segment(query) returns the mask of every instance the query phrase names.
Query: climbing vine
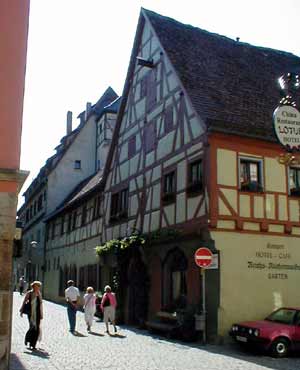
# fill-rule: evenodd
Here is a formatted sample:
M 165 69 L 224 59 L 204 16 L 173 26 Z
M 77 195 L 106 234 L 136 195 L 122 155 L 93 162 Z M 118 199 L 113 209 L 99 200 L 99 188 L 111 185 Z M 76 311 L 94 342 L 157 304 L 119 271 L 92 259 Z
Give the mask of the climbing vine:
M 100 256 L 110 252 L 117 253 L 120 251 L 124 251 L 131 247 L 149 245 L 151 245 L 174 240 L 180 235 L 180 231 L 175 229 L 163 229 L 159 230 L 145 234 L 139 234 L 135 233 L 130 236 L 127 236 L 123 238 L 109 240 L 102 245 L 96 247 L 95 250 L 97 255 Z

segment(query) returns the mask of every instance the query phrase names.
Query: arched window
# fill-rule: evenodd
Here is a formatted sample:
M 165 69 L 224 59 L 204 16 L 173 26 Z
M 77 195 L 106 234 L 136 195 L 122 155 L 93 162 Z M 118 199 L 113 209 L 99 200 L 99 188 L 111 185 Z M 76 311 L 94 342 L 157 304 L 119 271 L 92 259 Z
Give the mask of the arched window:
M 175 248 L 170 251 L 167 255 L 163 263 L 162 286 L 163 287 L 162 294 L 163 308 L 171 311 L 177 308 L 185 306 L 187 292 L 186 273 L 188 263 L 186 258 L 183 252 L 179 248 Z

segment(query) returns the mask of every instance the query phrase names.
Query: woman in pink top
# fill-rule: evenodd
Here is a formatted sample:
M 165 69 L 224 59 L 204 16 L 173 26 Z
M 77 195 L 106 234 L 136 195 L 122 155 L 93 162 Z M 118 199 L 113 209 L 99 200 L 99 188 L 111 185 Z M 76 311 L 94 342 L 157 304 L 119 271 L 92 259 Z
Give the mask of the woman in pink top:
M 101 308 L 104 314 L 104 321 L 106 325 L 106 333 L 110 334 L 109 333 L 109 329 L 108 324 L 109 320 L 111 321 L 114 327 L 114 331 L 116 334 L 117 330 L 115 323 L 115 314 L 117 303 L 115 295 L 111 290 L 111 287 L 107 285 L 104 290 L 105 290 L 105 294 L 103 296 L 101 303 Z

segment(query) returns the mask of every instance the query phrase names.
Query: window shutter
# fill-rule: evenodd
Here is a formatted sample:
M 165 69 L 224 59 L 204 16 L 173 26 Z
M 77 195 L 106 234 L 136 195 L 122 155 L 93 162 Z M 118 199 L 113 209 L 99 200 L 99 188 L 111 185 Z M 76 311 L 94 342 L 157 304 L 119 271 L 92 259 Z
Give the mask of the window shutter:
M 128 158 L 132 158 L 136 153 L 136 136 L 133 136 L 129 139 L 128 144 Z
M 155 122 L 151 122 L 145 129 L 144 133 L 145 149 L 146 153 L 150 152 L 150 151 L 154 150 L 155 146 L 156 133 L 155 130 Z
M 167 133 L 171 131 L 173 127 L 173 107 L 174 106 L 170 105 L 166 108 L 165 113 L 165 133 Z
M 146 105 L 146 109 L 148 112 L 152 110 L 156 102 L 156 94 L 157 96 L 156 89 L 156 75 L 155 70 L 153 70 L 149 72 L 147 80 L 147 94 Z
M 147 86 L 148 74 L 147 74 L 143 76 L 141 80 L 140 93 L 140 99 L 143 99 L 147 94 Z

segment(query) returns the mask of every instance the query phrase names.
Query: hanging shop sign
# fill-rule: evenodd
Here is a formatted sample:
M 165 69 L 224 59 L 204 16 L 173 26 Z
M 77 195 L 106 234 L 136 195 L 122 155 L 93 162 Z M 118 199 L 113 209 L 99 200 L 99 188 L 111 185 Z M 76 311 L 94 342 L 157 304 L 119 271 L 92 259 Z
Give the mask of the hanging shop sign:
M 291 151 L 296 150 L 300 150 L 300 113 L 295 107 L 287 105 L 282 105 L 277 108 L 274 113 L 273 122 L 275 132 L 278 140 L 287 150 Z

